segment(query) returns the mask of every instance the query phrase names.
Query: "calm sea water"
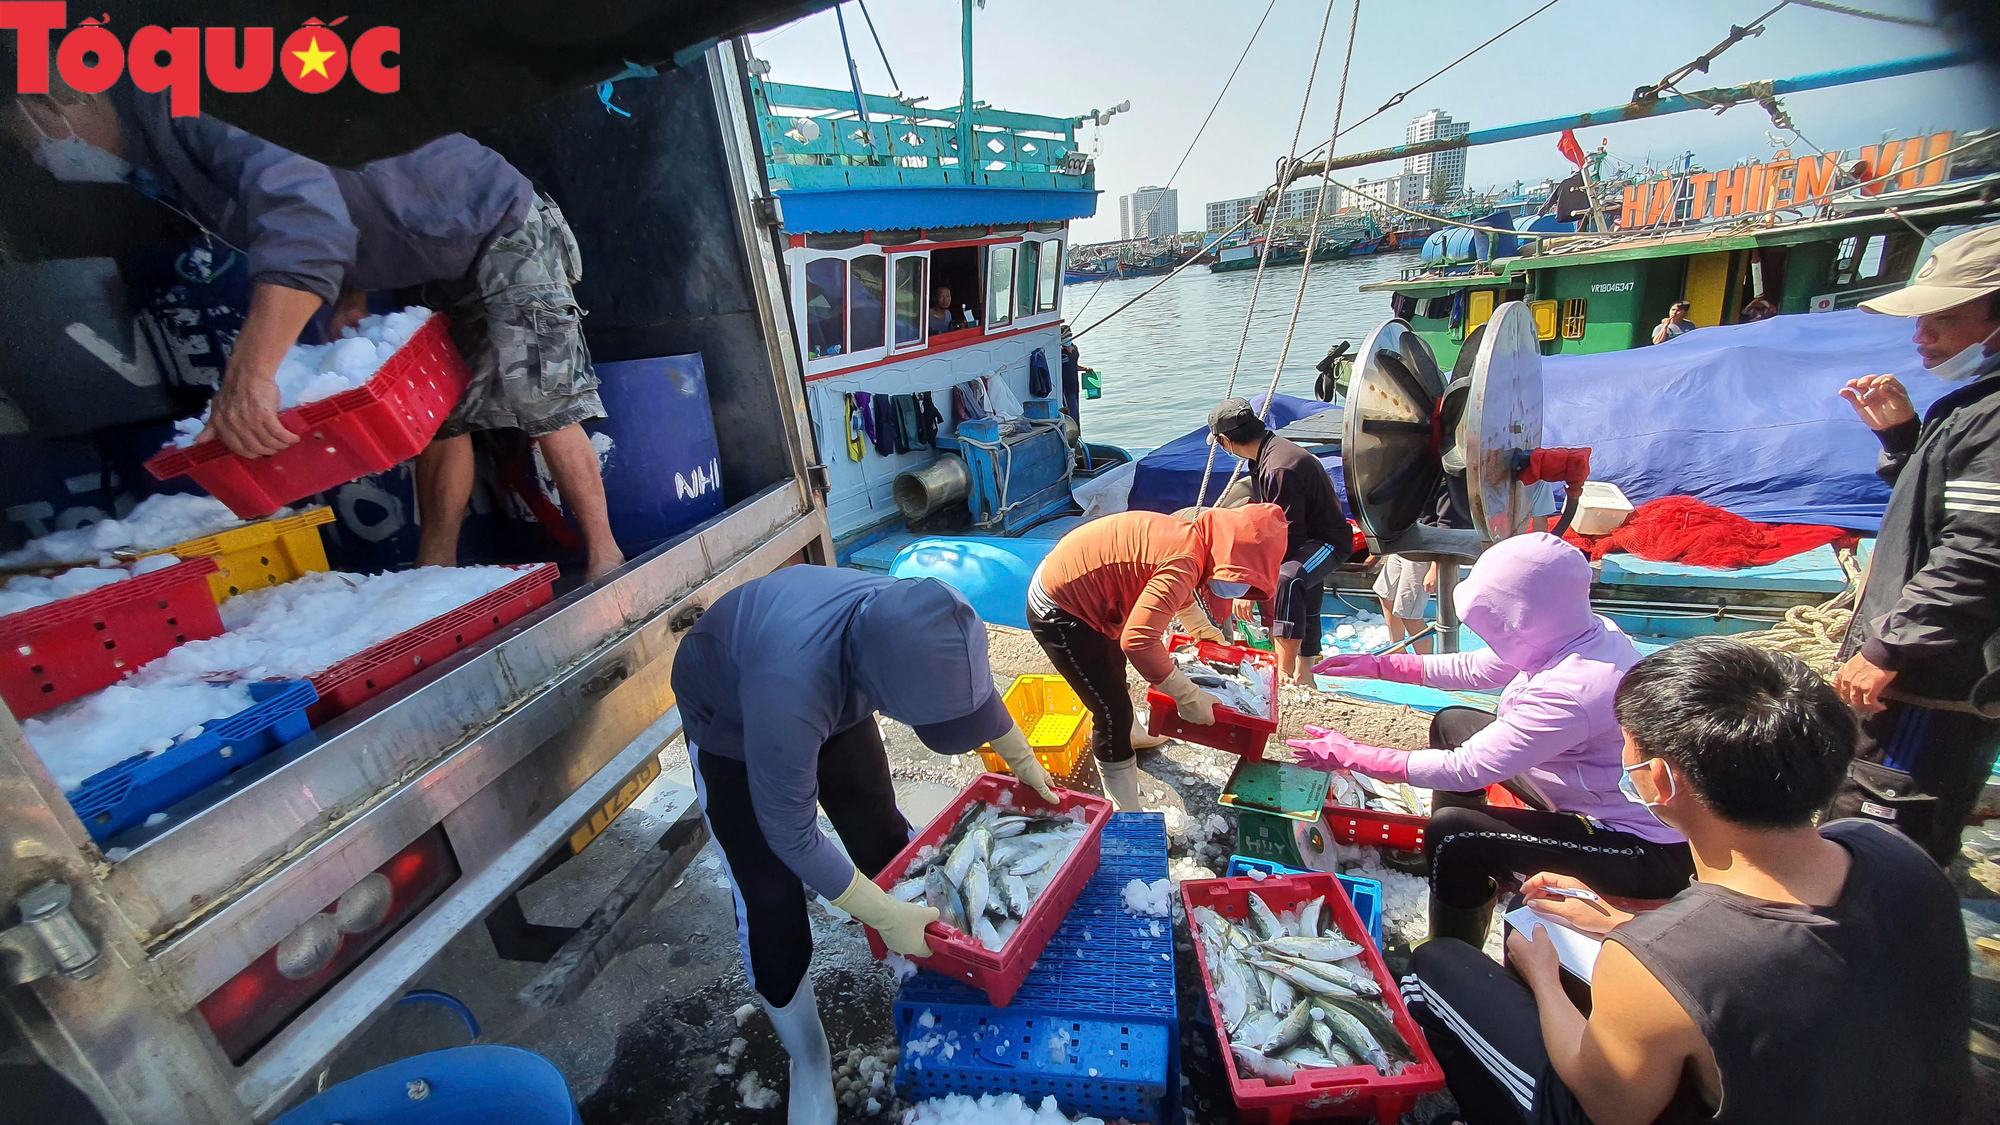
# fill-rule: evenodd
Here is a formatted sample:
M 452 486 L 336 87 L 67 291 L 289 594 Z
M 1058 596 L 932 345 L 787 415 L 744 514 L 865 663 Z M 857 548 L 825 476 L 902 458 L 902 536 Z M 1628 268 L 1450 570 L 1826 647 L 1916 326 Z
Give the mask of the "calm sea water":
M 1085 438 L 1140 450 L 1159 446 L 1204 423 L 1209 409 L 1227 390 L 1256 271 L 1215 274 L 1195 265 L 1079 341 L 1082 362 L 1102 373 L 1103 397 L 1081 404 Z M 1359 285 L 1392 277 L 1415 261 L 1413 252 L 1313 264 L 1297 329 L 1278 387 L 1279 392 L 1311 398 L 1316 364 L 1338 340 L 1347 339 L 1358 349 L 1366 335 L 1389 317 L 1387 293 L 1358 293 Z M 1266 271 L 1233 393 L 1248 398 L 1270 387 L 1302 269 L 1295 266 Z M 1157 281 L 1155 277 L 1067 285 L 1064 296 L 1065 318 L 1075 329 L 1085 329 Z

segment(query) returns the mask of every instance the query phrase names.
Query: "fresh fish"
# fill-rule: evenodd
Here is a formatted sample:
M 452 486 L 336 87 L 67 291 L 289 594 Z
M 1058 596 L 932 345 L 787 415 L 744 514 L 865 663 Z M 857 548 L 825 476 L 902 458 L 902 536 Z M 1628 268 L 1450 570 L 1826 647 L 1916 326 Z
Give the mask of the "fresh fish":
M 1002 816 L 995 821 L 990 831 L 996 841 L 1020 836 L 1030 828 L 1030 819 L 1024 816 Z
M 1240 1043 L 1231 1043 L 1231 1053 L 1250 1076 L 1277 1083 L 1290 1083 L 1294 1078 L 1297 1068 L 1292 1064 L 1270 1058 L 1255 1050 Z
M 1300 1002 L 1294 1005 L 1258 1048 L 1264 1055 L 1271 1056 L 1296 1043 L 1305 1035 L 1317 1009 L 1308 1003 Z
M 1308 1026 L 1307 1033 L 1322 1053 L 1330 1059 L 1335 1046 L 1335 1038 L 1321 1013 L 1314 1013 L 1321 1018 L 1316 1018 Z
M 1356 1055 L 1365 1059 L 1384 1075 L 1391 1074 L 1389 1058 L 1377 1039 L 1353 1013 L 1338 1004 L 1314 1007 L 1331 1026 L 1334 1035 Z
M 1004 879 L 1004 888 L 1009 914 L 1017 918 L 1024 918 L 1032 901 L 1025 880 L 1019 876 L 1008 874 Z
M 1341 937 L 1281 937 L 1262 942 L 1259 947 L 1263 952 L 1330 964 L 1358 956 L 1363 951 L 1360 946 Z
M 890 893 L 892 897 L 900 901 L 909 902 L 915 902 L 924 897 L 926 886 L 926 879 L 921 877 L 904 879 L 893 887 Z
M 998 951 L 1004 946 L 1004 940 L 989 919 L 982 915 L 973 924 L 972 936 L 988 951 Z
M 1324 995 L 1355 996 L 1355 991 L 1318 974 L 1289 962 L 1255 958 L 1251 963 L 1260 970 L 1283 978 L 1289 983 L 1309 993 Z
M 1301 972 L 1310 974 L 1330 982 L 1346 992 L 1365 997 L 1377 997 L 1381 995 L 1381 987 L 1373 978 L 1372 973 L 1362 972 L 1358 973 L 1340 966 L 1275 954 L 1274 959 L 1282 963 L 1290 965 Z
M 1294 928 L 1296 935 L 1301 938 L 1315 938 L 1321 934 L 1321 919 L 1325 909 L 1325 896 L 1318 896 L 1301 905 Z
M 1270 907 L 1260 896 L 1253 893 L 1247 896 L 1250 917 L 1261 939 L 1265 940 L 1286 935 L 1287 932 Z
M 983 860 L 975 859 L 965 875 L 962 885 L 965 896 L 966 917 L 970 920 L 977 920 L 984 916 L 988 904 L 991 887 L 990 874 Z
M 1283 1012 L 1290 1011 L 1297 1000 L 1296 992 L 1292 985 L 1279 975 L 1274 974 L 1266 978 L 1267 994 L 1269 1005 L 1273 1011 Z
M 954 884 L 962 886 L 973 863 L 983 858 L 976 844 L 974 832 L 968 832 L 950 852 L 943 868 L 945 876 Z
M 987 912 L 999 918 L 1004 918 L 1015 912 L 1009 902 L 1005 885 L 1006 875 L 996 869 L 988 868 L 987 875 L 989 889 L 987 899 Z M 1024 914 L 1025 910 L 1018 912 Z
M 926 876 L 925 887 L 925 898 L 926 904 L 940 911 L 940 920 L 946 925 L 961 932 L 966 931 L 967 919 L 963 898 L 957 887 L 953 885 L 943 869 L 934 867 Z
M 1259 1008 L 1249 1011 L 1237 1028 L 1233 1040 L 1248 1044 L 1261 1043 L 1279 1027 L 1280 1019 L 1274 1012 Z
M 982 862 L 989 862 L 991 855 L 994 841 L 990 830 L 983 826 L 975 826 L 968 834 L 968 838 L 976 849 L 977 858 Z
M 1356 998 L 1326 997 L 1315 997 L 1315 1004 L 1340 1008 L 1357 1018 L 1376 1040 L 1389 1048 L 1408 1054 L 1408 1047 L 1379 1002 Z
M 1019 927 L 1021 923 L 1019 919 L 1009 918 L 997 924 L 995 928 L 1003 944 L 1008 940 Z
M 1346 1064 L 1339 1063 L 1326 1053 L 1309 1048 L 1301 1044 L 1280 1052 L 1278 1059 L 1304 1069 L 1333 1069 Z

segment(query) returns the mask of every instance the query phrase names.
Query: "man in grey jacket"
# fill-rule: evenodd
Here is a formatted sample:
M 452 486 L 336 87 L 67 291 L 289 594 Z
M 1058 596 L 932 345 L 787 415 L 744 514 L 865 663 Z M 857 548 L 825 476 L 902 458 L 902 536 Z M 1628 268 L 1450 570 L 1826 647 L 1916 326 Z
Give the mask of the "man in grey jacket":
M 473 481 L 472 431 L 517 427 L 537 442 L 587 546 L 589 578 L 600 577 L 623 562 L 610 526 L 599 464 L 581 422 L 604 414 L 571 286 L 581 275 L 580 254 L 560 210 L 499 154 L 460 134 L 443 137 L 409 153 L 350 170 L 332 168 L 273 145 L 210 116 L 170 117 L 164 95 L 142 94 L 123 84 L 106 94 L 82 94 L 53 83 L 54 93 L 17 97 L 7 126 L 44 168 L 63 180 L 129 183 L 246 255 L 253 285 L 250 306 L 199 441 L 219 440 L 243 457 L 273 455 L 300 440 L 279 422 L 276 368 L 313 316 L 330 305 L 332 334 L 362 319 L 370 291 L 401 291 L 448 315 L 473 381 L 415 465 L 422 525 L 418 565 L 452 565 Z

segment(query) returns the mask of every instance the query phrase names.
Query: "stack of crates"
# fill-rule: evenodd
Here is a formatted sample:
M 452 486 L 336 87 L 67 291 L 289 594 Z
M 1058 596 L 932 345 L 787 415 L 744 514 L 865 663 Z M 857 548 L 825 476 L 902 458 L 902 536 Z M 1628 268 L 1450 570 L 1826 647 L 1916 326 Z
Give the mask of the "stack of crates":
M 897 1084 L 904 1095 L 918 1101 L 952 1094 L 1017 1093 L 1032 1105 L 1053 1094 L 1064 1113 L 1160 1124 L 1178 1120 L 1180 1082 L 1172 918 L 1134 915 L 1125 909 L 1124 890 L 1133 879 L 1151 882 L 1166 877 L 1166 835 L 1163 816 L 1151 813 L 1115 813 L 1102 833 L 1099 869 L 1006 1008 L 991 1007 L 984 992 L 939 975 L 921 971 L 901 986 L 894 1013 L 900 1049 Z

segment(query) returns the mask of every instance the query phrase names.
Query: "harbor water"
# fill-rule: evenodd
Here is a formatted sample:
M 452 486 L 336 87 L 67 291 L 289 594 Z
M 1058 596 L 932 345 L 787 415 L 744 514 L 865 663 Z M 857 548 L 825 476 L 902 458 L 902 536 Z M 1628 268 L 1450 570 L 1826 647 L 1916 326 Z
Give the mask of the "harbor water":
M 1082 427 L 1088 440 L 1123 446 L 1137 453 L 1168 442 L 1204 422 L 1211 406 L 1227 392 L 1256 276 L 1255 270 L 1215 274 L 1195 265 L 1078 341 L 1082 363 L 1102 373 L 1103 397 L 1082 404 Z M 1358 293 L 1361 284 L 1392 278 L 1417 260 L 1414 251 L 1314 264 L 1278 392 L 1311 399 L 1318 361 L 1341 339 L 1359 349 L 1367 334 L 1389 317 L 1387 293 Z M 1257 294 L 1255 314 L 1232 392 L 1248 398 L 1263 393 L 1271 384 L 1299 285 L 1301 268 L 1294 266 L 1267 270 Z M 1136 278 L 1068 285 L 1063 296 L 1066 322 L 1081 332 L 1160 279 Z

